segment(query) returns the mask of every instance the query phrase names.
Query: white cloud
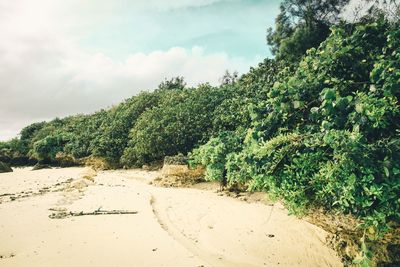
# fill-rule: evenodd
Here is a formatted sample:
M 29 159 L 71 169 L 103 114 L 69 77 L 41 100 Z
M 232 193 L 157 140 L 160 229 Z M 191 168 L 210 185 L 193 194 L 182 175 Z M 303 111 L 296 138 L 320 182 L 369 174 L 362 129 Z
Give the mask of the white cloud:
M 42 5 L 37 5 L 37 1 L 28 1 L 4 2 L 0 2 L 0 13 L 7 14 L 0 17 L 0 34 L 2 41 L 0 45 L 0 141 L 15 136 L 23 126 L 35 121 L 79 113 L 90 112 L 109 106 L 135 94 L 141 90 L 154 88 L 165 78 L 182 75 L 191 86 L 207 81 L 215 84 L 226 69 L 244 71 L 257 60 L 250 62 L 239 59 L 231 58 L 223 52 L 208 54 L 200 46 L 189 49 L 174 47 L 164 51 L 156 51 L 149 53 L 135 53 L 123 60 L 115 60 L 103 54 L 83 50 L 65 26 L 59 22 L 59 7 L 57 1 L 41 0 Z M 181 1 L 182 5 L 189 1 Z
M 392 1 L 380 0 L 368 0 L 370 1 L 362 0 L 350 0 L 349 4 L 346 7 L 342 15 L 342 17 L 348 21 L 353 22 L 358 20 L 367 14 L 369 9 L 374 6 L 383 10 L 389 19 L 394 19 L 398 18 L 398 14 L 399 10 L 400 2 L 399 0 Z
M 145 10 L 151 10 L 166 11 L 184 8 L 201 7 L 214 4 L 221 2 L 237 2 L 242 0 L 175 0 L 171 1 L 161 0 L 137 0 L 133 1 L 129 0 L 120 0 L 111 2 L 107 0 L 89 0 L 87 6 L 95 4 L 96 5 L 101 7 L 99 8 L 104 8 L 105 10 L 116 9 L 120 10 L 121 7 L 125 7 L 132 6 L 136 9 Z

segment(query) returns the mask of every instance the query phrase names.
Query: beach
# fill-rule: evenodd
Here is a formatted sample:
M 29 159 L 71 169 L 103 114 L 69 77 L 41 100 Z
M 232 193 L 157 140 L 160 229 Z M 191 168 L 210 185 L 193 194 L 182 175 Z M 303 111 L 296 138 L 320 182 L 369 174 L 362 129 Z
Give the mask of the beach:
M 292 215 L 279 203 L 271 203 L 265 200 L 248 202 L 217 193 L 215 188 L 166 188 L 152 185 L 152 181 L 161 174 L 157 171 L 131 170 L 95 171 L 89 168 L 74 167 L 46 169 L 34 171 L 29 168 L 17 168 L 11 173 L 0 173 L 0 266 L 342 266 L 339 258 L 334 251 L 325 244 L 326 232 L 320 228 Z

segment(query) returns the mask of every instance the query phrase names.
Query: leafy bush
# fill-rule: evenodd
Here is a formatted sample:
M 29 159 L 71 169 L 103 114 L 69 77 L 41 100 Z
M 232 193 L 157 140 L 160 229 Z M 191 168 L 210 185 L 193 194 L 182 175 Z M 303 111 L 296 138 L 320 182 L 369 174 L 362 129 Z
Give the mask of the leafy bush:
M 230 183 L 244 183 L 252 190 L 265 190 L 278 197 L 282 197 L 293 211 L 303 211 L 312 206 L 335 210 L 356 215 L 363 220 L 366 227 L 373 226 L 377 235 L 387 229 L 389 220 L 400 222 L 400 204 L 398 200 L 400 193 L 400 148 L 399 144 L 400 122 L 399 89 L 400 84 L 399 51 L 399 29 L 382 19 L 374 23 L 359 25 L 351 31 L 338 27 L 333 27 L 331 36 L 321 44 L 320 48 L 309 50 L 294 73 L 289 69 L 282 69 L 275 76 L 274 85 L 264 90 L 268 97 L 250 107 L 251 126 L 241 146 L 230 148 L 230 140 L 219 137 L 213 138 L 207 143 L 194 151 L 193 155 L 196 162 L 206 167 L 209 179 L 219 180 L 224 170 Z
M 76 158 L 81 158 L 86 157 L 92 155 L 93 151 L 92 144 L 96 138 L 98 136 L 102 133 L 100 127 L 108 113 L 104 110 L 88 115 L 80 115 L 74 116 L 69 118 L 67 125 L 63 127 L 63 131 L 69 134 L 71 138 L 65 146 L 64 150 L 67 154 L 71 155 Z
M 56 162 L 56 156 L 58 152 L 63 152 L 65 145 L 71 140 L 71 136 L 63 133 L 55 133 L 46 137 L 36 142 L 35 142 L 33 146 L 32 155 L 40 161 L 43 162 Z
M 95 135 L 90 145 L 91 151 L 93 155 L 103 157 L 109 160 L 109 161 L 118 163 L 129 140 L 129 132 L 141 114 L 147 110 L 158 105 L 161 93 L 157 91 L 154 93 L 143 92 L 129 99 L 108 111 L 106 115 L 102 120 L 99 126 L 98 134 Z
M 179 153 L 186 154 L 194 148 L 201 141 L 209 138 L 212 132 L 212 123 L 214 110 L 227 95 L 226 90 L 212 87 L 205 85 L 195 89 L 191 89 L 170 91 L 169 98 L 166 99 L 158 106 L 148 110 L 141 115 L 132 129 L 130 135 L 130 142 L 124 152 L 122 159 L 122 163 L 127 166 L 140 166 L 144 164 L 155 160 L 159 160 L 168 155 L 174 155 Z
M 193 150 L 193 151 L 190 155 L 190 166 L 195 167 L 198 165 L 206 166 L 206 170 L 205 177 L 208 180 L 221 181 L 225 178 L 224 176 L 227 160 L 230 155 L 238 150 L 241 146 L 242 138 L 234 132 L 222 132 L 216 137 L 211 138 L 207 143 Z
M 18 166 L 31 165 L 36 163 L 36 161 L 31 159 L 27 156 L 27 152 L 29 151 L 27 148 L 26 142 L 17 138 L 14 138 L 6 142 L 0 142 L 0 161 L 7 163 L 14 166 Z
M 227 95 L 221 103 L 216 108 L 213 115 L 214 119 L 213 124 L 214 132 L 231 131 L 240 131 L 245 132 L 251 125 L 253 107 L 258 105 L 267 99 L 267 93 L 275 82 L 279 71 L 283 68 L 282 63 L 270 59 L 266 59 L 255 68 L 251 67 L 249 72 L 243 75 L 237 82 L 232 85 L 224 86 Z

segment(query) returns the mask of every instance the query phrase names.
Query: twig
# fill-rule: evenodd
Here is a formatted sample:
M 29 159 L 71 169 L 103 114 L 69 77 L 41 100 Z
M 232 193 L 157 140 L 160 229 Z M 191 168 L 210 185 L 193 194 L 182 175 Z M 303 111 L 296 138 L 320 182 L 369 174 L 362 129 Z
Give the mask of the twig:
M 136 211 L 116 210 L 112 210 L 108 211 L 106 210 L 102 210 L 98 209 L 93 212 L 82 212 L 84 211 L 78 212 L 67 212 L 51 213 L 53 214 L 49 215 L 49 218 L 54 219 L 61 219 L 69 217 L 78 216 L 98 215 L 116 215 L 131 214 L 135 214 L 139 213 Z

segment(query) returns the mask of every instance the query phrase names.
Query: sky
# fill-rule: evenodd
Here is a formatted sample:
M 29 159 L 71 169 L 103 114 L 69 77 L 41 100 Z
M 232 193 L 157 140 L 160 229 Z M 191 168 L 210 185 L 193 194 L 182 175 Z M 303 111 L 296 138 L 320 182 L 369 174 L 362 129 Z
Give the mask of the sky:
M 7 140 L 16 136 L 22 128 L 30 123 L 80 113 L 88 113 L 114 105 L 144 90 L 152 90 L 164 79 L 183 75 L 190 86 L 208 82 L 215 85 L 226 70 L 243 73 L 266 57 L 271 57 L 265 38 L 267 28 L 273 26 L 275 18 L 279 11 L 279 0 L 113 0 L 0 0 L 0 140 Z

